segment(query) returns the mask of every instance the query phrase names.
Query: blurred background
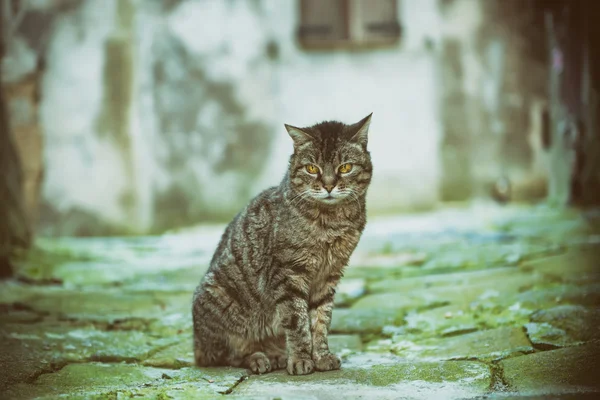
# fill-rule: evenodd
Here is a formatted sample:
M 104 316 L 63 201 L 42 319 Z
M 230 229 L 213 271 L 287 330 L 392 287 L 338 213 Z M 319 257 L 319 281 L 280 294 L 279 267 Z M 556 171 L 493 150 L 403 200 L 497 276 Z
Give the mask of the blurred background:
M 588 22 L 593 1 L 474 0 L 2 0 L 2 175 L 3 231 L 12 243 L 26 242 L 32 233 L 48 236 L 87 236 L 159 233 L 200 223 L 228 221 L 252 197 L 282 179 L 293 146 L 282 125 L 307 126 L 328 118 L 352 123 L 374 112 L 369 145 L 376 169 L 367 204 L 371 215 L 429 210 L 451 202 L 493 201 L 536 202 L 548 200 L 559 205 L 597 203 L 600 184 L 598 125 L 598 29 Z
M 491 398 L 599 398 L 600 323 L 600 0 L 0 0 L 0 398 L 114 398 L 199 399 L 231 395 L 235 398 L 345 398 Z M 375 170 L 367 201 L 369 221 L 336 292 L 329 344 L 345 361 L 341 372 L 292 382 L 286 375 L 248 379 L 240 369 L 212 371 L 193 368 L 191 299 L 209 264 L 226 224 L 253 196 L 282 180 L 293 147 L 283 124 L 304 127 L 330 118 L 353 124 L 373 112 L 369 143 Z

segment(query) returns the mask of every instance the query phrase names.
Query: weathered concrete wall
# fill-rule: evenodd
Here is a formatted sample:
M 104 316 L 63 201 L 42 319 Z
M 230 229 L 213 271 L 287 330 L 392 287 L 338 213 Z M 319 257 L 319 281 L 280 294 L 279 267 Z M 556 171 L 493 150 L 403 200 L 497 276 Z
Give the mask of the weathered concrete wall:
M 559 1 L 544 4 L 548 63 L 550 68 L 549 93 L 548 141 L 550 166 L 549 197 L 553 204 L 587 206 L 600 204 L 600 128 L 598 116 L 600 112 L 600 52 L 599 47 L 600 29 L 596 23 L 600 13 L 595 1 L 581 1 L 577 2 Z
M 26 15 L 18 34 L 21 64 L 45 65 L 40 78 L 39 127 L 45 141 L 41 221 L 42 232 L 50 234 L 90 234 L 157 231 L 198 222 L 232 217 L 253 195 L 281 180 L 292 146 L 282 124 L 306 125 L 330 118 L 353 123 L 373 111 L 370 148 L 376 166 L 369 197 L 370 214 L 430 207 L 442 200 L 466 200 L 490 195 L 489 189 L 500 177 L 507 177 L 515 190 L 514 199 L 541 198 L 546 184 L 547 155 L 540 145 L 540 115 L 536 110 L 546 106 L 530 75 L 545 77 L 527 66 L 527 48 L 518 44 L 518 37 L 504 29 L 515 18 L 496 2 L 420 0 L 399 2 L 398 17 L 403 29 L 401 41 L 392 47 L 354 51 L 305 51 L 296 42 L 299 9 L 297 0 L 223 1 L 216 0 L 156 2 L 133 0 L 46 1 Z
M 506 196 L 514 200 L 539 200 L 545 197 L 548 172 L 547 153 L 541 144 L 542 127 L 540 123 L 541 113 L 545 106 L 546 65 L 544 60 L 543 37 L 535 37 L 526 27 L 540 23 L 528 9 L 532 4 L 509 0 L 494 1 L 451 0 L 443 3 L 443 28 L 439 67 L 442 92 L 441 103 L 444 130 L 442 150 L 443 169 L 442 196 L 444 200 L 466 200 L 475 197 L 497 196 L 497 182 L 508 182 L 512 188 L 512 193 Z
M 241 27 L 240 38 L 259 30 L 257 14 L 240 3 L 233 9 L 239 16 L 227 12 L 228 5 L 214 2 L 182 2 L 170 9 L 160 2 L 131 1 L 85 1 L 67 13 L 60 13 L 51 29 L 43 85 L 41 121 L 48 144 L 45 149 L 47 172 L 44 184 L 44 232 L 90 234 L 123 231 L 140 232 L 162 229 L 232 215 L 249 197 L 250 188 L 270 150 L 273 114 L 266 106 L 258 113 L 251 110 L 261 106 L 254 93 L 243 93 L 246 80 L 261 88 L 266 81 L 256 74 L 263 73 L 268 61 L 261 56 L 264 46 L 261 41 L 243 42 L 252 52 L 226 59 L 220 57 L 222 48 L 236 42 L 228 37 L 221 38 L 221 43 L 207 38 L 203 30 L 212 18 L 205 12 L 225 7 L 214 23 L 223 23 L 226 16 L 232 26 Z M 237 68 L 235 77 L 224 74 L 227 64 Z
M 27 35 L 28 24 L 24 24 L 25 37 L 15 35 L 14 32 L 22 16 L 20 3 L 2 2 L 0 13 L 0 57 L 2 64 L 1 88 L 2 92 L 2 114 L 1 118 L 3 142 L 0 157 L 2 166 L 3 182 L 1 192 L 2 211 L 0 217 L 3 232 L 0 232 L 0 258 L 6 255 L 6 244 L 11 251 L 18 247 L 27 247 L 32 229 L 37 220 L 43 172 L 42 150 L 44 142 L 39 121 L 40 84 L 42 73 L 39 61 L 30 48 L 38 48 L 40 44 L 39 36 Z M 7 244 L 6 229 L 9 235 Z
M 374 111 L 370 148 L 375 159 L 376 173 L 370 197 L 370 212 L 432 206 L 438 200 L 438 146 L 441 130 L 437 111 L 434 55 L 425 44 L 427 40 L 435 42 L 438 23 L 437 0 L 402 2 L 399 11 L 405 34 L 397 47 L 359 52 L 310 53 L 300 50 L 295 40 L 298 12 L 298 2 L 265 0 L 253 2 L 187 1 L 165 2 L 94 0 L 79 2 L 48 2 L 43 10 L 45 46 L 33 47 L 24 42 L 23 51 L 33 59 L 43 59 L 45 67 L 41 80 L 40 121 L 45 143 L 44 150 L 45 177 L 42 196 L 41 231 L 50 234 L 92 234 L 156 230 L 219 218 L 230 218 L 250 197 L 282 178 L 292 146 L 282 124 L 304 125 L 335 118 L 351 123 Z M 18 31 L 26 39 L 32 32 Z
M 368 201 L 370 213 L 430 207 L 438 202 L 439 168 L 439 144 L 441 137 L 441 127 L 437 103 L 439 94 L 435 74 L 436 54 L 428 48 L 427 41 L 435 42 L 439 35 L 439 14 L 436 0 L 401 1 L 398 18 L 404 28 L 401 43 L 391 48 L 358 52 L 304 52 L 296 45 L 294 38 L 297 17 L 294 2 L 270 2 L 268 20 L 273 22 L 272 36 L 278 38 L 280 57 L 276 71 L 278 122 L 302 126 L 324 119 L 337 119 L 353 123 L 373 111 L 369 146 L 374 162 L 375 171 Z M 272 156 L 260 185 L 274 184 L 282 174 L 292 147 L 291 142 L 283 129 L 279 129 Z
M 8 99 L 8 112 L 11 118 L 12 133 L 21 164 L 23 184 L 24 206 L 28 216 L 30 224 L 35 225 L 37 221 L 39 202 L 43 173 L 43 165 L 42 152 L 44 141 L 38 121 L 39 81 L 39 75 L 35 73 L 17 82 L 4 84 L 5 95 Z
M 170 9 L 139 7 L 136 21 L 138 42 L 137 57 L 140 66 L 137 70 L 137 93 L 134 101 L 138 124 L 135 135 L 139 162 L 150 169 L 138 177 L 139 191 L 146 194 L 153 226 L 164 227 L 233 216 L 252 196 L 254 185 L 271 153 L 277 118 L 273 105 L 276 100 L 272 86 L 273 64 L 265 54 L 267 44 L 266 25 L 260 10 L 250 2 L 180 2 Z M 152 143 L 148 143 L 147 137 L 153 137 Z

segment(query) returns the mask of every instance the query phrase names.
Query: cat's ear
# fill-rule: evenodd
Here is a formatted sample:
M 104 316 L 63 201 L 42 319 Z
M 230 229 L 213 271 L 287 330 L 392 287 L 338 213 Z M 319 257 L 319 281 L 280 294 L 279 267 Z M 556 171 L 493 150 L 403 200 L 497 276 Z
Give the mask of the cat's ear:
M 349 141 L 353 142 L 358 143 L 366 149 L 368 141 L 368 134 L 369 128 L 371 121 L 372 113 L 360 121 L 353 125 L 353 127 L 356 131 Z
M 293 140 L 294 141 L 294 145 L 300 145 L 314 139 L 312 136 L 303 130 L 299 128 L 290 125 L 284 124 L 285 127 L 288 133 Z

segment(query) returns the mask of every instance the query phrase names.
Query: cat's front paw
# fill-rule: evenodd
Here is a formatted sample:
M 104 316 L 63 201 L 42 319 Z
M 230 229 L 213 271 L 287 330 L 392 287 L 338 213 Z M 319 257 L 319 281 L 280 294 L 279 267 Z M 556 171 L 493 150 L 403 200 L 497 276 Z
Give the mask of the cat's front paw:
M 287 370 L 288 374 L 293 375 L 306 375 L 312 373 L 314 370 L 314 364 L 313 360 L 309 358 L 289 356 L 287 362 Z
M 340 369 L 341 365 L 341 360 L 337 355 L 330 353 L 322 355 L 313 355 L 313 359 L 315 363 L 315 367 L 317 371 L 328 371 Z

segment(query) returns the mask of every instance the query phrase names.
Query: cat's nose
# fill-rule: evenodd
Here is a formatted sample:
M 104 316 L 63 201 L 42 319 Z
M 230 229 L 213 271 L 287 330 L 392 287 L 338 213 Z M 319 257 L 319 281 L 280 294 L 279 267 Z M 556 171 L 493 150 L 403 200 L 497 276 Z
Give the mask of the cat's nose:
M 328 194 L 329 192 L 330 194 L 333 189 L 334 189 L 335 185 L 331 184 L 328 185 L 326 184 L 322 186 L 327 190 Z

